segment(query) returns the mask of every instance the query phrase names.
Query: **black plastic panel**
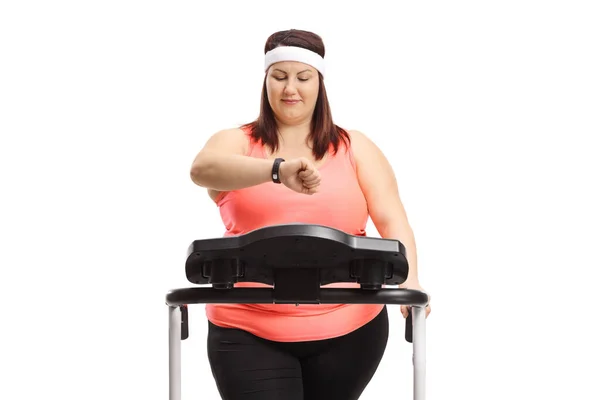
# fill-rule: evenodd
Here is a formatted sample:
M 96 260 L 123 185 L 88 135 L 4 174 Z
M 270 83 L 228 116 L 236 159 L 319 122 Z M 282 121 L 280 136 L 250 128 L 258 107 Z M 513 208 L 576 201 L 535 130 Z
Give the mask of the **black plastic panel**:
M 238 236 L 194 241 L 189 247 L 186 263 L 186 276 L 189 281 L 196 284 L 211 284 L 216 288 L 231 288 L 236 282 L 256 282 L 290 288 L 293 282 L 305 282 L 306 295 L 299 293 L 286 295 L 283 301 L 293 302 L 295 297 L 302 301 L 310 302 L 314 296 L 315 284 L 323 285 L 335 282 L 356 282 L 366 289 L 378 289 L 383 284 L 396 285 L 405 281 L 408 274 L 408 265 L 405 255 L 405 248 L 399 241 L 350 235 L 342 231 L 319 225 L 292 224 L 266 227 Z M 314 269 L 318 270 L 316 281 L 314 283 Z M 307 272 L 306 269 L 312 269 L 313 273 Z

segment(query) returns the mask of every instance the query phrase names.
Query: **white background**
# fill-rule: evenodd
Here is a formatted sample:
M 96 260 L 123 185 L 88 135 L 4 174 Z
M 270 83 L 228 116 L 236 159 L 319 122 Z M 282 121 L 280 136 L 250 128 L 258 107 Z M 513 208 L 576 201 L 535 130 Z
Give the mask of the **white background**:
M 292 28 L 313 30 L 325 39 L 328 64 L 327 87 L 336 123 L 368 134 L 391 160 L 418 244 L 420 279 L 433 298 L 432 313 L 427 321 L 427 399 L 465 399 L 600 398 L 598 386 L 597 270 L 600 265 L 599 164 L 600 105 L 599 14 L 592 1 L 491 1 L 349 2 L 264 2 L 120 1 L 3 2 L 0 8 L 0 88 L 1 260 L 0 399 L 167 399 L 167 290 L 185 286 L 184 261 L 190 241 L 223 235 L 217 210 L 204 191 L 189 180 L 189 166 L 210 134 L 251 120 L 258 114 L 264 41 L 274 31 Z M 411 346 L 403 340 L 404 325 L 397 306 L 389 307 L 392 330 L 387 353 L 362 399 L 410 399 L 412 386 Z M 204 305 L 190 308 L 191 337 L 183 343 L 183 399 L 218 399 L 206 357 Z M 369 235 L 378 235 L 370 223 Z

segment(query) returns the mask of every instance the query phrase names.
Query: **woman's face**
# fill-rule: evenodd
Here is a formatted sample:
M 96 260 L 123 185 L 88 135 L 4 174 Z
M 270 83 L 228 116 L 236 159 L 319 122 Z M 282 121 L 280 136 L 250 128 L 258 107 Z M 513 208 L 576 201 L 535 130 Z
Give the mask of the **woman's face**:
M 269 102 L 277 120 L 281 123 L 288 125 L 310 122 L 317 100 L 319 89 L 319 76 L 317 70 L 306 64 L 298 62 L 289 62 L 288 61 L 275 63 L 269 68 L 266 82 L 267 94 Z

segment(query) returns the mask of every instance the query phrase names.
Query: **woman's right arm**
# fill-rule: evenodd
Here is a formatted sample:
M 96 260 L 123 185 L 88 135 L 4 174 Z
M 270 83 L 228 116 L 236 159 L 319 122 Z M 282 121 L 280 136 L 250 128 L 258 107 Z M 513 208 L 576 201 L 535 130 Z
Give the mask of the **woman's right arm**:
M 218 191 L 231 191 L 253 186 L 271 181 L 272 160 L 245 156 L 248 148 L 248 138 L 241 129 L 229 129 L 218 132 L 211 136 L 205 145 L 195 158 L 191 168 L 190 175 L 193 182 L 199 186 Z

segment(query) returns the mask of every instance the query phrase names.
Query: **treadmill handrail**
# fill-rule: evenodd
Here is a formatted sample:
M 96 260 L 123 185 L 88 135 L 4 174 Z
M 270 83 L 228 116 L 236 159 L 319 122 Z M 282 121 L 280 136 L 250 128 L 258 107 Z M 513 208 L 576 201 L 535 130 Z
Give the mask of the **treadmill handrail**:
M 182 309 L 182 340 L 187 338 L 188 334 L 187 308 L 188 304 L 289 304 L 289 303 L 275 302 L 275 288 L 238 288 L 220 289 L 209 287 L 196 287 L 177 288 L 169 291 L 166 296 L 166 303 L 169 307 Z M 429 298 L 425 292 L 412 289 L 398 288 L 386 288 L 365 290 L 358 288 L 320 288 L 318 296 L 319 304 L 391 304 L 424 307 L 428 304 Z M 412 311 L 405 320 L 405 341 L 412 343 L 413 339 L 413 328 Z
M 274 301 L 274 288 L 259 288 L 236 287 L 229 289 L 218 289 L 210 287 L 187 287 L 170 290 L 166 296 L 166 305 L 174 307 L 191 304 L 290 304 L 288 303 L 279 303 Z M 424 292 L 412 289 L 396 288 L 366 289 L 354 288 L 321 288 L 319 292 L 319 299 L 318 304 L 387 304 L 421 306 L 426 306 L 428 302 L 428 295 Z

